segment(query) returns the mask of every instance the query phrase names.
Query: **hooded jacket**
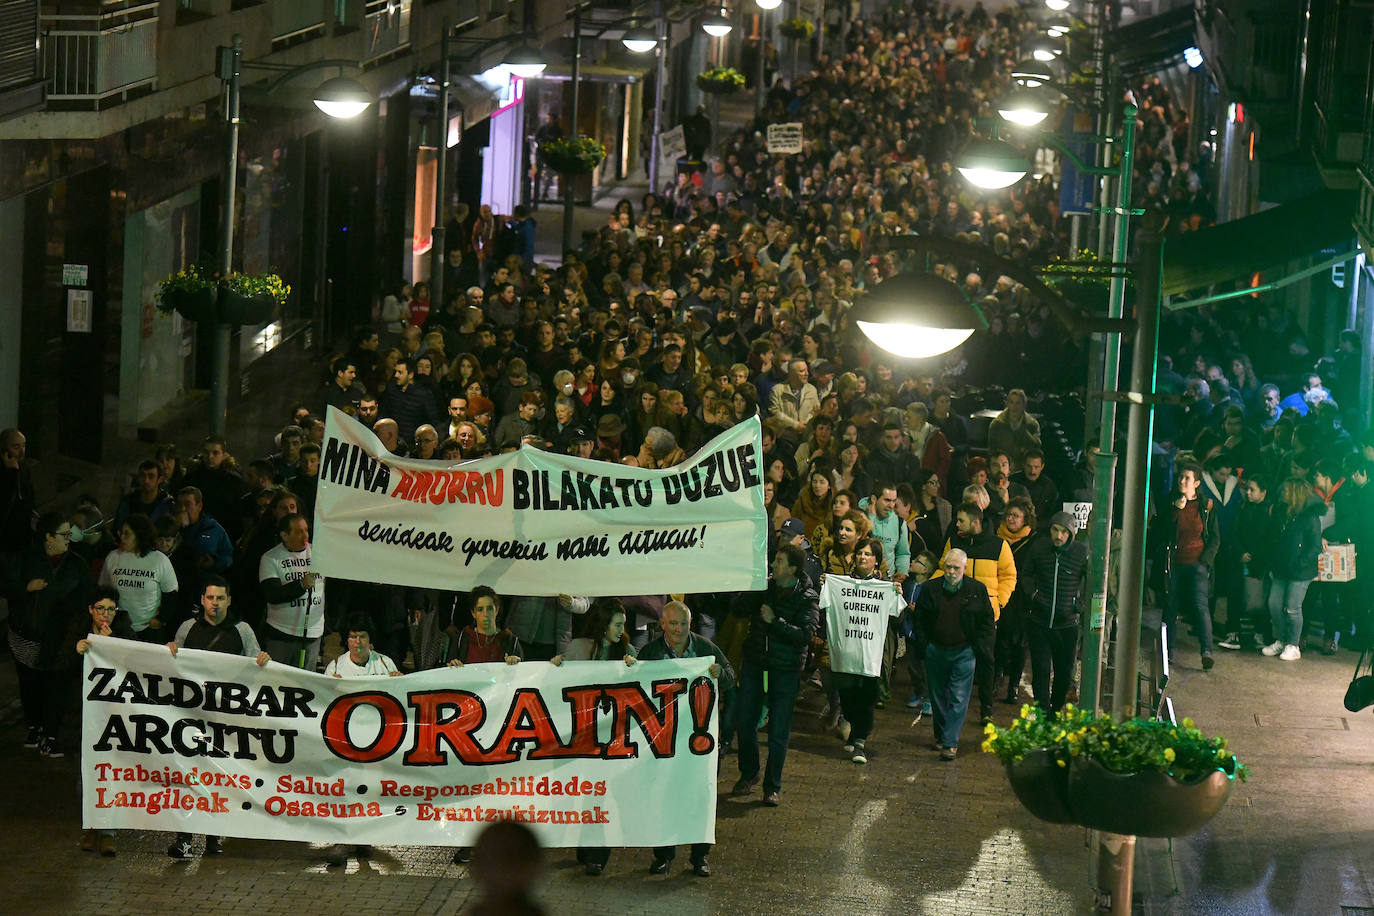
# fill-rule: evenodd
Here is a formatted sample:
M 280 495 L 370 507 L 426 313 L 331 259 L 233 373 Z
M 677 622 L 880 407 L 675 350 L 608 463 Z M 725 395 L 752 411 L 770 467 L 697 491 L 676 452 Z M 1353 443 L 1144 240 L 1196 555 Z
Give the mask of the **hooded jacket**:
M 745 615 L 750 616 L 750 625 L 744 648 L 744 658 L 747 664 L 775 671 L 801 671 L 806 652 L 819 621 L 818 594 L 802 574 L 791 588 L 783 588 L 773 581 L 765 591 L 742 593 L 740 598 Z M 759 612 L 763 604 L 770 604 L 774 613 L 774 622 L 765 623 Z
M 1083 586 L 1088 564 L 1088 549 L 1084 543 L 1068 541 L 1062 548 L 1056 547 L 1048 533 L 1036 538 L 1018 555 L 1022 577 L 1018 587 L 1027 596 L 1030 619 L 1041 626 L 1056 628 L 1077 626 L 1082 603 Z
M 1270 571 L 1275 579 L 1294 581 L 1306 581 L 1315 579 L 1318 569 L 1318 558 L 1322 551 L 1322 535 L 1321 522 L 1326 510 L 1325 504 L 1319 497 L 1312 500 L 1291 519 L 1278 518 L 1276 526 L 1278 533 L 1270 559 Z M 1276 507 L 1275 516 L 1282 516 L 1282 508 Z

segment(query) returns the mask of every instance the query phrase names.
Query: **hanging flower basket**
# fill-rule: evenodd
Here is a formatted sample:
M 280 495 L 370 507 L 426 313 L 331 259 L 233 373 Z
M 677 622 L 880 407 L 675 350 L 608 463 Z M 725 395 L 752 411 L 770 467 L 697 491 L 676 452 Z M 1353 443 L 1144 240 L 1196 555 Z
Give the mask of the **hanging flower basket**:
M 1117 834 L 1158 837 L 1184 836 L 1201 828 L 1224 807 L 1237 776 L 1244 782 L 1249 772 L 1226 748 L 1225 738 L 1204 736 L 1188 718 L 1180 724 L 1136 719 L 1118 723 L 1110 716 L 1095 716 L 1069 705 L 1053 716 L 1027 704 L 1009 727 L 987 726 L 983 749 L 1002 759 L 1014 794 L 1033 815 L 1052 823 L 1072 823 Z
M 785 37 L 795 40 L 807 40 L 814 34 L 815 26 L 813 20 L 797 17 L 784 20 L 779 25 L 779 32 Z
M 729 67 L 709 69 L 697 75 L 696 84 L 701 91 L 712 94 L 725 95 L 734 93 L 743 89 L 746 83 L 745 77 L 739 70 Z
M 217 311 L 217 289 L 213 284 L 200 289 L 177 289 L 164 292 L 159 296 L 158 308 L 166 314 L 174 311 L 188 321 L 199 322 L 214 322 Z
M 1191 781 L 1180 780 L 1167 773 L 1150 771 L 1122 774 L 1111 772 L 1092 760 L 1079 757 L 1068 768 L 1068 797 L 1078 823 L 1087 827 L 1116 834 L 1165 838 L 1183 836 L 1196 832 L 1215 816 L 1225 805 L 1234 783 L 1234 757 L 1230 768 L 1214 770 Z
M 275 272 L 261 275 L 235 274 L 221 284 L 218 320 L 230 325 L 263 324 L 272 318 L 278 304 L 284 304 L 290 292 L 290 287 Z
M 1068 768 L 1059 766 L 1059 756 L 1048 750 L 1037 750 L 1029 753 L 1020 760 L 1007 762 L 1005 768 L 1009 783 L 1015 795 L 1029 812 L 1042 820 L 1057 824 L 1076 824 L 1078 820 L 1068 804 Z
M 592 173 L 605 159 L 608 154 L 605 146 L 593 138 L 582 136 L 569 140 L 560 139 L 547 142 L 540 147 L 540 154 L 546 164 L 556 172 L 567 175 L 576 175 Z
M 204 267 L 190 265 L 159 282 L 156 304 L 161 312 L 168 314 L 174 311 L 188 320 L 200 323 L 251 324 L 265 322 L 271 318 L 278 304 L 285 302 L 291 289 L 276 273 L 258 275 L 234 274 L 226 280 Z

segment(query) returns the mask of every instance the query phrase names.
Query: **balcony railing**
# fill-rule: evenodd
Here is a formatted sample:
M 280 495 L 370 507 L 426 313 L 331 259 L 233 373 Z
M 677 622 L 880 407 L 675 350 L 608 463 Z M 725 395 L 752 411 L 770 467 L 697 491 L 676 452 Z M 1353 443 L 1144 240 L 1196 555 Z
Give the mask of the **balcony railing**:
M 411 0 L 368 0 L 365 6 L 362 29 L 365 43 L 363 61 L 368 62 L 383 58 L 409 45 L 410 38 Z
M 155 89 L 157 70 L 158 3 L 154 0 L 138 3 L 121 0 L 100 3 L 99 11 L 79 14 L 43 14 L 41 18 L 43 75 L 48 84 L 48 102 L 100 109 L 110 102 L 116 103 L 131 95 Z

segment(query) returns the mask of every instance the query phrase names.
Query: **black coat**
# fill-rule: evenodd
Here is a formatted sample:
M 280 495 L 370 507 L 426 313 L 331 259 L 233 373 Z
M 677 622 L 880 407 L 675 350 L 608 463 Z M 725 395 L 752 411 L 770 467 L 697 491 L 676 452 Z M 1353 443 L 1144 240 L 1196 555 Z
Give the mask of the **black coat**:
M 1249 553 L 1251 558 L 1245 566 L 1246 573 L 1250 578 L 1262 579 L 1269 572 L 1270 558 L 1279 534 L 1273 506 L 1270 502 L 1252 503 L 1247 500 L 1241 507 L 1233 534 L 1237 557 Z
M 1048 533 L 1037 537 L 1024 549 L 1024 561 L 1018 564 L 1020 568 L 1018 587 L 1027 597 L 1031 620 L 1039 625 L 1052 628 L 1076 626 L 1081 612 L 1088 561 L 1088 550 L 1085 544 L 1078 542 L 1069 542 L 1062 548 L 1056 548 Z
M 772 581 L 766 591 L 741 593 L 741 615 L 750 617 L 749 631 L 744 648 L 745 664 L 777 671 L 800 671 L 812 637 L 819 623 L 818 595 L 802 575 L 795 584 L 785 590 Z M 772 607 L 775 617 L 772 623 L 765 623 L 759 611 L 765 603 Z
M 4 591 L 9 601 L 9 625 L 21 636 L 40 644 L 38 667 L 43 670 L 51 669 L 59 657 L 59 651 L 75 621 L 86 615 L 93 584 L 89 566 L 76 554 L 69 550 L 55 567 L 51 564 L 41 547 L 34 547 L 27 553 L 7 578 Z M 46 588 L 33 592 L 27 591 L 27 584 L 36 578 L 47 582 Z
M 1317 576 L 1318 559 L 1322 551 L 1322 537 L 1321 524 L 1325 511 L 1325 504 L 1319 499 L 1313 499 L 1293 518 L 1278 523 L 1278 534 L 1270 562 L 1270 571 L 1275 579 L 1294 581 L 1313 580 Z M 1276 507 L 1276 514 L 1282 513 L 1282 509 Z
M 965 575 L 957 591 L 961 604 L 959 625 L 978 659 L 990 662 L 993 656 L 995 637 L 995 618 L 986 586 L 971 576 Z M 941 579 L 932 579 L 923 586 L 914 604 L 915 630 L 918 648 L 923 654 L 929 642 L 939 616 L 939 597 L 945 586 Z

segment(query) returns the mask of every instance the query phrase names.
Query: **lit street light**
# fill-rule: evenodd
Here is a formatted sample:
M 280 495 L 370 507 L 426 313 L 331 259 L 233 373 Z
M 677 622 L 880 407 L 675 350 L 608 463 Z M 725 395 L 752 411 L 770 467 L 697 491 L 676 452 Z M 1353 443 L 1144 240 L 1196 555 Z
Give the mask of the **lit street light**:
M 1049 116 L 1052 107 L 1044 91 L 1023 88 L 1011 91 L 997 102 L 996 109 L 1001 117 L 1015 126 L 1027 128 L 1037 126 Z
M 360 114 L 372 104 L 371 94 L 355 80 L 344 77 L 335 77 L 320 85 L 314 93 L 313 102 L 320 111 L 331 117 L 341 119 L 350 119 Z
M 1006 188 L 1021 180 L 1029 171 L 1030 165 L 1027 156 L 1005 141 L 979 138 L 974 138 L 966 145 L 956 161 L 956 168 L 970 183 L 982 189 L 995 190 Z
M 989 326 L 981 312 L 952 283 L 930 274 L 906 272 L 880 283 L 855 306 L 853 317 L 857 326 L 876 346 L 899 357 L 921 359 L 938 355 L 958 347 L 976 331 Z

